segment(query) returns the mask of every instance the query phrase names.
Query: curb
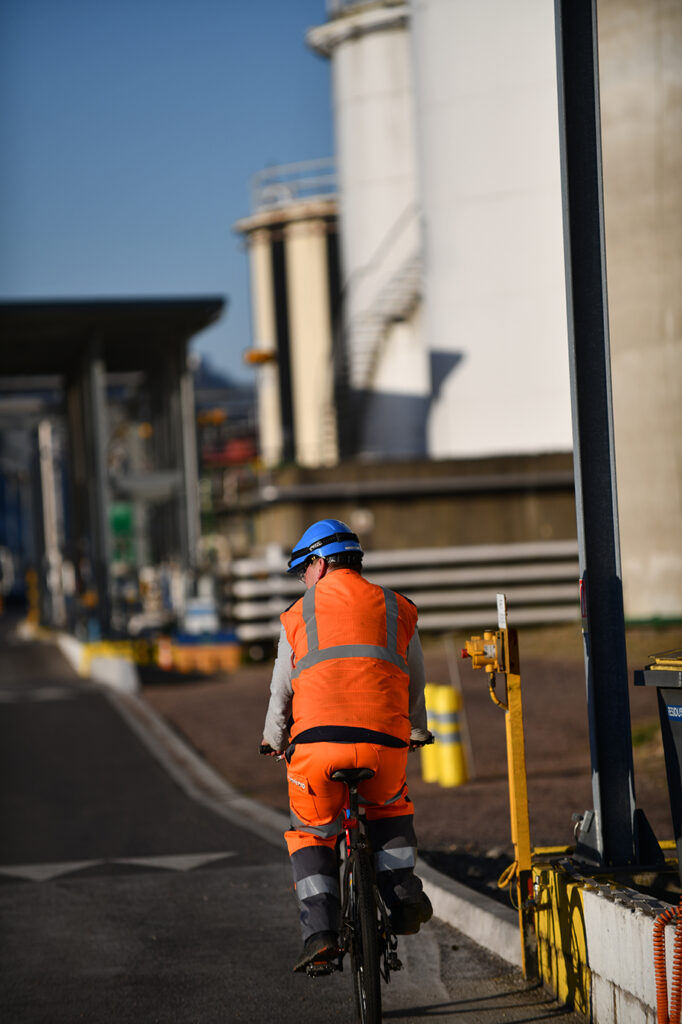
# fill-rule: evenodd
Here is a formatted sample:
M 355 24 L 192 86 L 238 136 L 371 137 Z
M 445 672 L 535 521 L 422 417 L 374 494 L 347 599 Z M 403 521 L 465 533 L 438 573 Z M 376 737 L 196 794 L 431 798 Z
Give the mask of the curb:
M 89 678 L 93 681 L 122 693 L 134 694 L 140 691 L 139 675 L 135 663 L 128 658 L 111 654 L 104 656 L 100 654 L 90 658 L 85 658 L 84 653 L 88 646 L 66 632 L 49 635 L 66 659 L 80 676 Z
M 432 902 L 435 916 L 459 931 L 478 944 L 519 969 L 523 968 L 518 916 L 513 910 L 437 871 L 421 861 L 417 870 L 424 884 L 424 889 Z

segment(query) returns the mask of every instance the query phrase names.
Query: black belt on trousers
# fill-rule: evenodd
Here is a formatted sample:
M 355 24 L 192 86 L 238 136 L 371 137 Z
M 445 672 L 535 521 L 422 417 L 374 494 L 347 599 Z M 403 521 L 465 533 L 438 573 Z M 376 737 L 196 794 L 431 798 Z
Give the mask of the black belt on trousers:
M 324 742 L 351 743 L 367 742 L 395 748 L 403 748 L 408 747 L 408 743 L 390 734 L 357 726 L 318 726 L 306 730 L 296 736 L 286 751 L 286 760 L 290 759 L 297 744 L 304 743 Z

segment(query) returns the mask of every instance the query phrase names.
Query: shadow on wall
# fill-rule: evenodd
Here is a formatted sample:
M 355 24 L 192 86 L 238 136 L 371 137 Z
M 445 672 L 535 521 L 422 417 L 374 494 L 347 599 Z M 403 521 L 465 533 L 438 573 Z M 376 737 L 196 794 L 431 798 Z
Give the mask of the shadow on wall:
M 431 351 L 430 356 L 431 393 L 427 395 L 412 395 L 403 393 L 368 391 L 357 392 L 357 408 L 360 412 L 360 431 L 358 454 L 371 458 L 427 458 L 429 454 L 427 449 L 426 430 L 428 416 L 432 403 L 438 399 L 446 381 L 464 359 L 463 352 Z

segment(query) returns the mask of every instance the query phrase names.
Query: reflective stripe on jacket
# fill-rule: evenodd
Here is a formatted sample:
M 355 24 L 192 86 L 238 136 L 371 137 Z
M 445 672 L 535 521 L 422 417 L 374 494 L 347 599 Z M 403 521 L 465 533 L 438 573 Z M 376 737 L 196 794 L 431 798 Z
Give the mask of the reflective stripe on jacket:
M 292 740 L 309 729 L 324 726 L 358 727 L 377 731 L 407 742 L 410 736 L 407 648 L 416 626 L 417 611 L 414 605 L 401 595 L 371 583 L 351 569 L 337 569 L 327 574 L 298 601 L 280 617 L 294 655 Z

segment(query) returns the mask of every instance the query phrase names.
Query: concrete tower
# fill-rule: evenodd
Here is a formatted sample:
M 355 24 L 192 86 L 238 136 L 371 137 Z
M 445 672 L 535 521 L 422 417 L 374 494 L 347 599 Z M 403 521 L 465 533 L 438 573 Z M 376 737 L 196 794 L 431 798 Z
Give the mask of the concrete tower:
M 682 618 L 682 3 L 651 3 L 646 0 L 598 0 L 598 16 L 605 216 L 615 440 L 625 608 L 628 618 Z

